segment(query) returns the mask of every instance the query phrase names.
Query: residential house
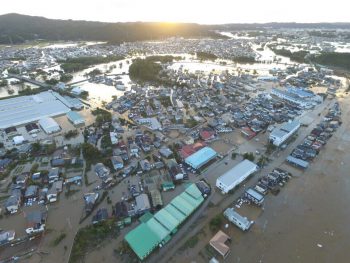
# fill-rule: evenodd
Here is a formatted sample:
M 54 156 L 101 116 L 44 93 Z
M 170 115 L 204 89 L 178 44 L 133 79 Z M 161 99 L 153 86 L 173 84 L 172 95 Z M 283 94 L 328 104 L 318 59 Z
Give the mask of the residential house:
M 150 162 L 146 159 L 140 161 L 140 166 L 143 171 L 149 171 L 151 170 L 151 166 Z
M 14 240 L 15 236 L 15 232 L 14 230 L 10 230 L 8 231 L 1 231 L 0 234 L 0 246 L 8 243 Z
M 13 189 L 11 196 L 6 200 L 5 204 L 5 208 L 7 212 L 12 214 L 17 212 L 21 204 L 22 198 L 21 190 L 17 189 L 15 189 L 14 191 Z
M 164 146 L 159 150 L 159 152 L 164 158 L 168 158 L 172 156 L 173 154 L 173 153 L 168 147 Z
M 25 200 L 36 198 L 38 197 L 38 195 L 39 187 L 36 185 L 30 185 L 26 190 L 24 196 Z
M 122 157 L 118 156 L 112 156 L 111 159 L 112 164 L 115 170 L 118 170 L 123 168 L 124 167 L 124 163 Z
M 48 189 L 47 196 L 47 200 L 51 203 L 57 201 L 59 192 L 62 192 L 63 185 L 63 181 L 59 180 L 59 181 L 54 182 L 49 190 Z
M 38 210 L 37 211 L 33 211 L 26 214 L 27 225 L 25 230 L 27 234 L 33 234 L 41 232 L 43 232 L 45 229 L 46 220 L 47 216 L 47 212 L 46 211 L 42 211 Z
M 12 160 L 13 159 L 6 158 L 4 159 L 0 159 L 0 173 L 5 171 L 7 167 L 11 164 Z
M 99 193 L 97 193 L 91 192 L 93 193 L 88 193 L 84 194 L 85 208 L 86 213 L 90 213 L 93 209 L 97 200 L 99 197 Z
M 136 210 L 136 214 L 140 215 L 150 210 L 151 208 L 149 199 L 147 194 L 141 194 L 135 197 L 136 204 L 135 209 Z
M 98 177 L 102 179 L 102 178 L 106 177 L 110 174 L 110 170 L 103 164 L 101 163 L 97 163 L 95 167 L 95 172 Z
M 95 224 L 99 223 L 108 219 L 108 210 L 105 208 L 102 208 L 98 209 L 96 213 L 92 218 L 92 223 Z
M 131 216 L 135 216 L 135 206 L 130 204 L 130 203 L 124 201 L 118 202 L 117 202 L 113 211 L 115 217 L 119 219 L 123 219 L 123 218 Z
M 48 179 L 50 184 L 56 181 L 58 181 L 60 173 L 60 169 L 56 167 L 57 168 L 51 168 L 50 172 L 49 170 Z

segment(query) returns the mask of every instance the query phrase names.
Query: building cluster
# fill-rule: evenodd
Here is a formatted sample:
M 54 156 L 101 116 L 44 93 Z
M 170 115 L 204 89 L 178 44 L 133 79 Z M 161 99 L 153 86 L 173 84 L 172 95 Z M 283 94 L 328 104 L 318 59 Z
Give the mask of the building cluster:
M 71 167 L 83 167 L 83 160 L 72 156 L 65 149 L 65 151 L 54 154 L 51 160 L 45 157 L 42 161 L 42 164 L 46 164 L 47 169 L 40 172 L 33 171 L 31 172 L 23 172 L 14 177 L 11 184 L 9 186 L 9 196 L 5 201 L 3 206 L 5 213 L 10 215 L 19 214 L 20 211 L 25 211 L 23 214 L 27 222 L 24 230 L 29 235 L 34 235 L 43 232 L 45 228 L 47 216 L 47 209 L 49 205 L 58 201 L 60 196 L 64 190 L 64 188 L 69 188 L 73 185 L 81 185 L 82 181 L 82 175 L 75 175 L 71 176 L 63 172 Z M 6 240 L 2 240 L 3 244 L 13 241 L 9 235 Z M 27 209 L 24 207 L 34 207 Z
M 28 145 L 39 138 L 38 136 L 42 131 L 48 136 L 63 130 L 54 118 L 62 115 L 66 115 L 67 119 L 75 126 L 83 125 L 85 122 L 84 118 L 77 112 L 72 110 L 81 109 L 81 102 L 76 99 L 61 95 L 53 91 L 50 90 L 33 95 L 23 96 L 1 100 L 0 105 L 0 128 L 4 138 L 8 138 L 5 144 L 6 148 L 18 147 L 24 144 Z
M 252 47 L 251 40 L 247 39 L 192 39 L 176 38 L 172 38 L 161 42 L 157 41 L 151 41 L 127 43 L 122 44 L 121 47 L 125 48 L 130 53 L 140 53 L 149 55 L 156 54 L 193 54 L 197 52 L 205 52 L 210 53 L 215 55 L 219 58 L 226 59 L 233 59 L 236 57 L 248 57 L 255 58 L 256 54 Z

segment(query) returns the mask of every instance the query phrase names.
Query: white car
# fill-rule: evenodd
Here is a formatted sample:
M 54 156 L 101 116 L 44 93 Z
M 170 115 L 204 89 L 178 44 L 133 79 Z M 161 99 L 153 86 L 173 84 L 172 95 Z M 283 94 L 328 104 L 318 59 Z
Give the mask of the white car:
M 25 230 L 27 234 L 32 234 L 42 232 L 45 230 L 45 224 L 43 224 L 39 227 L 41 228 L 35 228 L 35 229 L 32 227 L 28 228 Z

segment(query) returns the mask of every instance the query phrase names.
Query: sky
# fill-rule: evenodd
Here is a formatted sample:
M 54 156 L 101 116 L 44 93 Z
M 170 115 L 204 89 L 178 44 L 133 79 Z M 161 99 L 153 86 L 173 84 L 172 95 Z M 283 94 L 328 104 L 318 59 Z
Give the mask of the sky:
M 286 22 L 350 22 L 350 15 L 349 11 L 350 4 L 350 0 L 334 0 L 330 1 L 322 0 L 218 0 L 112 0 L 59 0 L 55 1 L 49 0 L 9 0 L 11 1 L 0 0 L 0 14 L 13 13 L 17 13 L 29 15 L 42 16 L 49 18 L 114 22 L 138 21 L 191 22 L 206 24 L 243 23 Z

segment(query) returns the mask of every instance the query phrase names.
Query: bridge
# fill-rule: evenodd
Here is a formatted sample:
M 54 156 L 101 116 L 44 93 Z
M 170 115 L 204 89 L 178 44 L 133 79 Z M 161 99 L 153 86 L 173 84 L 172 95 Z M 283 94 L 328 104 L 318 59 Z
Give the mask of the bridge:
M 48 84 L 43 82 L 38 81 L 25 77 L 24 77 L 20 75 L 8 73 L 8 78 L 14 78 L 22 81 L 27 82 L 40 87 L 46 88 L 50 88 L 52 86 Z
M 49 84 L 31 79 L 20 75 L 9 73 L 7 75 L 8 77 L 6 78 L 14 78 L 22 81 L 27 82 L 40 87 L 46 88 L 50 88 L 51 86 Z M 90 78 L 89 78 L 78 81 L 72 82 L 65 85 L 69 86 L 72 86 L 77 84 L 80 83 L 91 80 L 94 78 L 92 77 Z M 104 76 L 118 76 L 129 75 L 125 73 L 120 73 L 118 74 L 107 74 Z

